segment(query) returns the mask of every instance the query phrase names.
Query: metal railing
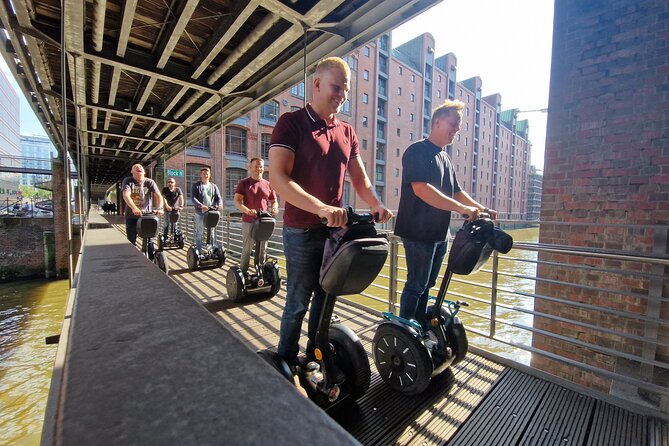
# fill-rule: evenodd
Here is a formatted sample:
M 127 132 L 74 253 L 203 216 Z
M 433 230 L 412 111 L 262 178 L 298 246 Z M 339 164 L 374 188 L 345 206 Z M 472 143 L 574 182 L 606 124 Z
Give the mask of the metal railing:
M 668 293 L 669 286 L 667 245 L 669 226 L 596 225 L 597 232 L 610 231 L 614 242 L 597 248 L 586 235 L 582 246 L 518 241 L 507 255 L 494 254 L 482 270 L 471 276 L 454 276 L 449 287 L 447 299 L 468 301 L 471 307 L 461 309 L 460 315 L 468 331 L 472 345 L 514 361 L 592 388 L 599 392 L 636 399 L 636 403 L 655 407 L 668 414 L 669 346 Z M 400 239 L 389 233 L 390 251 L 386 264 L 372 285 L 360 295 L 343 298 L 347 303 L 377 315 L 382 311 L 398 312 L 398 299 L 406 279 L 405 257 Z M 239 258 L 242 244 L 241 217 L 224 213 L 217 229 L 217 240 L 223 243 L 232 257 Z M 551 237 L 552 231 L 576 232 L 596 226 L 585 223 L 552 223 L 554 222 L 501 221 L 502 226 L 540 228 L 542 239 Z M 268 253 L 278 258 L 283 271 L 284 265 L 281 237 L 283 223 L 279 221 L 268 247 Z M 192 208 L 188 208 L 181 219 L 188 239 L 192 242 Z M 647 248 L 642 253 L 638 248 L 640 239 Z
M 0 202 L 0 217 L 34 218 L 53 218 L 52 204 L 52 200 L 48 199 L 14 199 L 6 198 Z

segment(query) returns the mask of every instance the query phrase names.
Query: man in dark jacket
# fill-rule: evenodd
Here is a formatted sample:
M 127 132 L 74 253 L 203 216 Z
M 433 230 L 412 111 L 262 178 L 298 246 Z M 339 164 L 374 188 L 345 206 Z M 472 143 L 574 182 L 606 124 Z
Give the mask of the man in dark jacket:
M 217 210 L 221 204 L 221 196 L 218 188 L 214 183 L 210 182 L 211 173 L 209 167 L 203 167 L 200 172 L 201 180 L 193 185 L 192 190 L 192 201 L 195 207 L 195 213 L 194 217 L 195 223 L 195 243 L 198 254 L 202 254 L 202 236 L 204 224 L 204 214 L 210 210 Z M 215 246 L 215 231 L 211 231 L 213 232 L 211 242 Z

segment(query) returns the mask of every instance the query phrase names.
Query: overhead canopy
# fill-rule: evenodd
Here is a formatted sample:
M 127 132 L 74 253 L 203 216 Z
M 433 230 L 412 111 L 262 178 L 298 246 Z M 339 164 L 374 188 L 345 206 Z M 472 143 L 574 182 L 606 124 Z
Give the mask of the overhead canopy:
M 76 154 L 79 140 L 91 190 L 103 191 L 127 175 L 133 162 L 145 163 L 182 151 L 185 145 L 197 142 L 222 124 L 228 123 L 303 79 L 305 44 L 308 66 L 329 55 L 343 55 L 434 5 L 440 0 L 305 0 L 62 0 L 65 15 L 60 0 L 12 0 L 13 11 L 7 1 L 0 1 L 2 52 L 30 103 L 61 153 L 67 137 L 70 152 Z M 62 75 L 62 39 L 67 60 L 65 80 Z M 65 91 L 67 132 L 63 131 L 63 91 Z

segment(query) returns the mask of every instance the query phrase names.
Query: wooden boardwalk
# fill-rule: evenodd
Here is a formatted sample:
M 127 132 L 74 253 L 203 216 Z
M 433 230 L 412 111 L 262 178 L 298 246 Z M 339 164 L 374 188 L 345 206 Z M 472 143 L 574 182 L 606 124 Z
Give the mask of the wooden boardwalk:
M 531 445 L 554 445 L 669 446 L 669 425 L 660 419 L 643 416 L 494 362 L 470 352 L 464 361 L 432 380 L 427 390 L 420 395 L 409 397 L 393 391 L 381 381 L 371 356 L 371 343 L 379 317 L 344 303 L 338 303 L 336 313 L 344 323 L 356 332 L 366 347 L 372 370 L 370 391 L 355 403 L 345 403 L 327 410 L 333 418 L 363 444 L 368 445 Z M 198 300 L 246 345 L 254 351 L 278 345 L 279 323 L 285 299 L 283 290 L 272 299 L 236 304 L 227 299 L 225 285 L 226 266 L 234 263 L 234 259 L 228 259 L 224 268 L 189 272 L 186 263 L 186 249 L 169 251 L 170 277 L 194 298 Z M 306 324 L 303 324 L 301 343 L 303 348 L 306 342 Z

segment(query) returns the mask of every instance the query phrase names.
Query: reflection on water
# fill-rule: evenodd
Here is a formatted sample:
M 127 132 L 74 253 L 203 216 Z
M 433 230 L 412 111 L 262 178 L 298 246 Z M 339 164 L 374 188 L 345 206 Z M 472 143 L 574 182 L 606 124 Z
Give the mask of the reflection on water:
M 45 337 L 60 333 L 68 292 L 68 280 L 55 281 L 34 280 L 8 283 L 0 286 L 0 444 L 23 445 L 39 445 L 44 414 L 57 345 L 45 345 Z

